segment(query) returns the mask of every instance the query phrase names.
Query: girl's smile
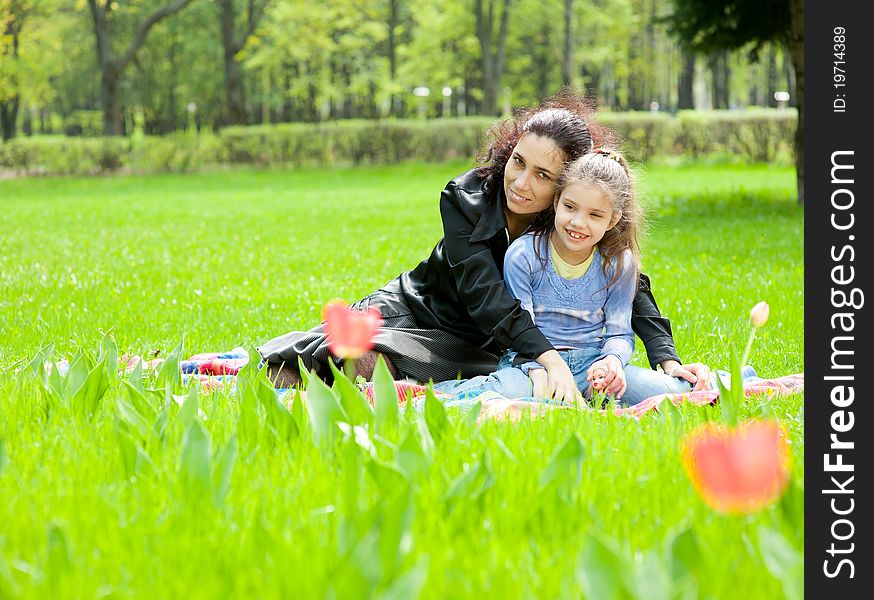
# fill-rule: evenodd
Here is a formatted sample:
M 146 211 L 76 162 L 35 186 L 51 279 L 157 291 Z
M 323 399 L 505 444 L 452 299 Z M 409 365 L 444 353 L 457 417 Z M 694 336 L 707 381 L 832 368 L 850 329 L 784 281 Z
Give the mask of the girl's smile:
M 551 240 L 559 256 L 570 264 L 580 264 L 586 260 L 592 252 L 594 247 L 619 220 L 620 214 L 614 213 L 612 205 L 608 197 L 599 187 L 581 182 L 575 182 L 568 185 L 562 192 L 555 205 L 555 228 Z

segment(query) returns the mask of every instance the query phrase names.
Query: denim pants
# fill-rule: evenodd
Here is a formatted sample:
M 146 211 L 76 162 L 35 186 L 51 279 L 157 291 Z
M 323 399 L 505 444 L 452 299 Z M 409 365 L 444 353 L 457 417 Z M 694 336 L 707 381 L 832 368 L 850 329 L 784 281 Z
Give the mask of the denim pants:
M 456 398 L 488 391 L 496 392 L 508 398 L 529 398 L 533 396 L 533 385 L 529 377 L 518 367 L 511 366 L 517 353 L 510 351 L 501 357 L 496 371 L 487 376 L 478 376 L 473 378 L 440 382 L 434 385 L 434 390 L 449 394 Z M 624 406 L 633 406 L 650 397 L 662 394 L 682 394 L 692 390 L 693 385 L 683 379 L 669 376 L 663 372 L 628 364 L 624 369 L 627 387 L 619 403 Z M 586 380 L 587 370 L 600 355 L 600 348 L 563 350 L 558 353 L 568 365 L 573 375 L 578 388 L 587 399 L 592 397 L 592 387 Z M 710 377 L 709 389 L 718 390 L 715 378 L 719 376 L 727 388 L 730 382 L 730 374 L 724 371 L 718 371 Z M 744 383 L 750 383 L 760 379 L 751 366 L 744 366 L 742 374 Z
M 447 381 L 435 384 L 434 389 L 457 397 L 491 391 L 496 392 L 508 398 L 524 398 L 533 396 L 533 385 L 529 377 L 518 367 L 511 366 L 516 355 L 513 351 L 503 354 L 499 362 L 497 371 L 487 376 L 480 376 L 468 379 Z M 682 379 L 671 377 L 661 372 L 628 364 L 624 369 L 628 388 L 618 403 L 628 406 L 636 404 L 651 396 L 666 393 L 678 394 L 691 391 L 692 385 Z M 558 353 L 568 365 L 573 375 L 578 388 L 587 399 L 592 397 L 592 389 L 590 383 L 586 381 L 587 371 L 600 355 L 600 349 L 594 348 L 562 350 Z

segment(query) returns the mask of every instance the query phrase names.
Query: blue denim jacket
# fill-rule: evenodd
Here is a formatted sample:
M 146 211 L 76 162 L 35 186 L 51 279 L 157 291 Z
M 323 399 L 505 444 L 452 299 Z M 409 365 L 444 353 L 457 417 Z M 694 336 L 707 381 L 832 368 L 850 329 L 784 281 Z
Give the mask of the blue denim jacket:
M 634 349 L 634 334 L 631 327 L 632 304 L 636 290 L 637 275 L 634 256 L 626 249 L 623 261 L 626 266 L 616 282 L 606 287 L 616 267 L 615 260 L 604 269 L 604 260 L 596 247 L 591 265 L 582 277 L 572 280 L 562 278 L 554 269 L 547 236 L 527 234 L 514 241 L 507 251 L 504 262 L 504 278 L 510 292 L 532 316 L 534 322 L 556 349 L 600 348 L 600 359 L 612 354 L 619 358 L 623 366 L 628 365 Z M 534 361 L 522 366 L 524 372 L 539 365 Z M 535 243 L 539 244 L 539 254 L 543 261 L 535 253 Z

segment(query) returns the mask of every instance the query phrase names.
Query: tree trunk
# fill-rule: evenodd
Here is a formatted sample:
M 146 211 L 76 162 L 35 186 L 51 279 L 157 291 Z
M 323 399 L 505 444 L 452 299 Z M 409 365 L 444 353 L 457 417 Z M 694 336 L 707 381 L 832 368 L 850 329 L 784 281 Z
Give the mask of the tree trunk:
M 694 78 L 696 57 L 695 53 L 689 50 L 683 50 L 682 55 L 683 66 L 680 75 L 678 89 L 678 110 L 694 109 Z
M 536 47 L 532 53 L 532 57 L 534 60 L 534 70 L 538 97 L 545 98 L 550 95 L 550 82 L 552 71 L 551 67 L 554 59 L 550 51 L 549 40 L 552 29 L 552 23 L 546 20 L 541 23 L 541 29 L 536 38 Z M 570 81 L 564 78 L 564 71 L 565 65 L 562 65 L 562 73 L 563 83 L 567 84 Z
M 770 46 L 768 55 L 767 76 L 767 93 L 766 104 L 768 107 L 775 108 L 777 107 L 777 101 L 774 95 L 778 90 L 777 87 L 777 46 L 773 42 Z
M 103 111 L 103 124 L 104 136 L 118 136 L 123 135 L 122 106 L 120 95 L 120 79 L 111 64 L 102 69 L 101 86 L 100 90 L 101 104 Z
M 185 8 L 193 0 L 176 0 L 152 13 L 137 26 L 131 43 L 120 57 L 113 56 L 110 23 L 108 14 L 113 8 L 113 3 L 108 0 L 103 4 L 95 0 L 88 0 L 94 28 L 98 66 L 101 72 L 101 104 L 103 112 L 103 127 L 105 136 L 122 135 L 123 129 L 120 89 L 121 76 L 124 70 L 145 42 L 148 33 L 157 22 Z
M 399 13 L 398 0 L 389 0 L 389 11 L 387 27 L 388 38 L 387 49 L 390 80 L 393 85 L 396 80 L 397 72 L 397 48 L 396 31 L 398 24 L 398 15 Z M 398 117 L 400 110 L 400 99 L 396 93 L 392 92 L 389 103 L 389 116 Z
M 233 125 L 240 125 L 245 123 L 246 112 L 245 107 L 245 93 L 241 66 L 236 59 L 236 56 L 241 49 L 242 44 L 235 37 L 235 13 L 233 0 L 220 0 L 220 21 L 223 51 L 223 60 L 226 106 L 226 123 Z
M 483 14 L 483 0 L 476 0 L 475 9 L 477 35 L 480 45 L 482 57 L 481 61 L 483 73 L 483 113 L 493 116 L 497 114 L 497 103 L 504 67 L 506 38 L 511 0 L 488 0 L 488 15 Z M 493 43 L 492 34 L 494 19 L 494 7 L 497 2 L 501 2 L 503 9 L 496 47 L 493 51 Z
M 7 141 L 15 137 L 18 112 L 19 111 L 20 99 L 17 94 L 8 100 L 0 102 L 0 130 L 2 130 L 2 137 L 3 141 Z
M 573 85 L 573 51 L 574 47 L 573 24 L 573 0 L 565 0 L 564 7 L 565 34 L 564 39 L 564 47 L 562 65 L 562 79 L 564 85 Z
M 712 100 L 713 108 L 718 109 L 727 109 L 729 106 L 729 79 L 728 52 L 724 50 L 719 50 L 711 53 L 708 58 L 709 66 L 711 71 L 712 87 Z
M 20 103 L 20 96 L 16 90 L 5 100 L 0 103 L 0 135 L 4 141 L 14 138 L 16 134 L 16 127 L 17 119 Z M 13 62 L 17 62 L 19 54 L 19 43 L 20 23 L 14 16 L 8 21 L 5 31 L 5 35 L 10 37 L 11 41 L 11 54 Z M 13 73 L 13 90 L 17 82 L 17 77 Z
M 804 67 L 804 0 L 790 0 L 790 15 L 791 21 L 789 46 L 795 73 L 795 94 L 798 112 L 798 123 L 795 136 L 795 153 L 796 175 L 799 205 L 804 203 L 804 173 L 803 169 L 804 161 Z

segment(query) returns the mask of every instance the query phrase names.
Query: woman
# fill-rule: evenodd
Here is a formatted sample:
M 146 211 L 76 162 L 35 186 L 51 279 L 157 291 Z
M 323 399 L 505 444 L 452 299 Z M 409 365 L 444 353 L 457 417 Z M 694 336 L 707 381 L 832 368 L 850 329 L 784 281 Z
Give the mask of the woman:
M 511 349 L 544 365 L 547 375 L 547 396 L 570 402 L 580 394 L 568 366 L 505 287 L 502 274 L 504 255 L 510 243 L 548 214 L 552 204 L 556 181 L 564 166 L 607 141 L 606 131 L 594 124 L 594 110 L 584 98 L 563 92 L 534 109 L 526 110 L 493 128 L 482 166 L 451 180 L 441 194 L 440 208 L 444 234 L 429 258 L 353 306 L 362 309 L 373 306 L 380 310 L 384 323 L 372 352 L 356 363 L 356 370 L 369 379 L 378 353 L 384 354 L 395 378 L 410 377 L 420 381 L 466 378 L 493 373 L 504 350 Z M 669 321 L 660 315 L 645 275 L 641 275 L 633 306 L 632 327 L 643 342 L 651 365 L 704 388 L 709 380 L 709 370 L 702 364 L 681 365 L 672 339 Z M 284 387 L 298 383 L 297 360 L 328 379 L 327 360 L 331 359 L 322 325 L 305 332 L 293 332 L 271 340 L 259 349 L 277 386 Z

